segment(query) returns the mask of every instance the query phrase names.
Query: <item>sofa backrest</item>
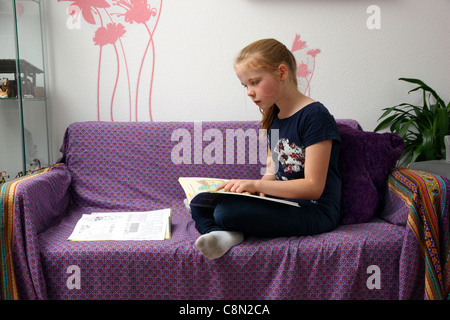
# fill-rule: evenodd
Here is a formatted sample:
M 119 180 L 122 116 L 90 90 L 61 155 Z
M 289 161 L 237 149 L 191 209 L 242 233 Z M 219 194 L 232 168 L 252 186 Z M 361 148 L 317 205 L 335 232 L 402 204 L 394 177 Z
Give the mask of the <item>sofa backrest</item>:
M 261 139 L 260 125 L 255 121 L 227 121 L 221 122 L 83 122 L 71 124 L 66 131 L 62 148 L 61 162 L 65 162 L 72 176 L 71 191 L 73 204 L 85 207 L 98 207 L 109 210 L 145 210 L 170 206 L 175 201 L 181 201 L 185 196 L 178 182 L 179 177 L 241 178 L 258 179 L 264 174 L 267 152 L 267 139 Z M 344 222 L 349 223 L 365 222 L 373 218 L 384 195 L 388 175 L 393 168 L 403 149 L 403 139 L 391 133 L 381 134 L 363 131 L 355 120 L 337 120 L 341 136 L 340 167 L 343 182 L 341 210 Z
M 174 198 L 183 198 L 184 194 L 177 180 L 182 176 L 225 178 L 261 178 L 261 168 L 265 166 L 264 152 L 259 155 L 260 150 L 266 151 L 267 144 L 259 140 L 259 126 L 256 121 L 235 122 L 80 122 L 71 124 L 67 129 L 61 150 L 63 154 L 61 161 L 66 163 L 72 175 L 72 192 L 74 202 L 82 206 L 95 207 L 101 206 L 107 209 L 118 209 L 122 206 L 132 205 L 134 210 L 147 209 L 150 203 L 156 206 L 167 206 Z

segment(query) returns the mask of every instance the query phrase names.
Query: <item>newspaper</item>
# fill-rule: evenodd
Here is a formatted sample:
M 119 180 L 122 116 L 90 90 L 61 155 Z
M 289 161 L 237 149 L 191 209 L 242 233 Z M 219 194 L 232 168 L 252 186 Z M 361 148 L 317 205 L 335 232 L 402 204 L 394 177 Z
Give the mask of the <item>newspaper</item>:
M 171 215 L 172 211 L 169 207 L 165 209 L 142 212 L 98 212 L 90 214 L 83 214 L 77 223 L 73 231 L 67 240 L 74 241 L 91 241 L 114 240 L 161 240 L 170 239 L 171 233 Z

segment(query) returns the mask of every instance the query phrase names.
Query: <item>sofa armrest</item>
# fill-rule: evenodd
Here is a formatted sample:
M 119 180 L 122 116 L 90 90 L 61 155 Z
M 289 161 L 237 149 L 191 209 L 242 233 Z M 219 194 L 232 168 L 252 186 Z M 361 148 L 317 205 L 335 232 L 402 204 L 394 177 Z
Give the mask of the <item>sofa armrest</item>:
M 65 164 L 58 164 L 41 173 L 32 178 L 19 183 L 16 190 L 16 209 L 20 210 L 24 214 L 23 218 L 34 226 L 36 234 L 43 232 L 63 215 L 69 203 L 70 196 L 68 192 L 71 180 L 70 174 Z
M 427 299 L 450 299 L 450 287 L 449 256 L 448 249 L 450 242 L 449 222 L 450 218 L 450 179 L 419 170 L 401 168 L 397 168 L 390 174 L 388 184 L 389 190 L 384 211 L 381 216 L 385 220 L 396 224 L 400 223 L 406 225 L 413 231 L 425 261 L 425 283 Z M 393 205 L 393 204 L 403 202 L 408 209 Z M 392 201 L 395 196 L 396 202 Z
M 44 231 L 64 215 L 70 200 L 69 191 L 71 176 L 65 164 L 57 164 L 33 174 L 10 182 L 2 186 L 2 205 L 6 226 L 4 236 L 6 259 L 3 263 L 8 266 L 8 276 L 3 279 L 3 286 L 7 286 L 10 294 L 9 299 L 42 299 L 46 296 L 45 281 L 42 276 L 38 243 L 38 234 Z
M 379 215 L 381 218 L 395 225 L 401 226 L 405 227 L 407 223 L 408 218 L 411 208 L 414 194 L 411 190 L 408 195 L 402 188 L 402 183 L 398 181 L 401 175 L 399 173 L 397 168 L 388 176 L 387 187 Z
M 427 209 L 432 210 L 437 213 L 442 210 L 443 206 L 448 205 L 448 199 L 445 198 L 448 194 L 448 180 L 430 173 L 417 170 L 397 167 L 389 174 L 383 208 L 380 213 L 380 217 L 387 221 L 397 225 L 405 226 L 411 218 L 411 213 L 418 213 L 422 208 L 424 202 L 427 202 Z

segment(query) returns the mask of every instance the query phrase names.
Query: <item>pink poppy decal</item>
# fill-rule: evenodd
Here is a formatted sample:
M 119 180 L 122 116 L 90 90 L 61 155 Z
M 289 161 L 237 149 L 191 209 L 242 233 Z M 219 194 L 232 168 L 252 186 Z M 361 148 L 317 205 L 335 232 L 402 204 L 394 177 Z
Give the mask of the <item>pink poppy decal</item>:
M 296 34 L 292 47 L 291 51 L 296 57 L 298 64 L 297 71 L 297 75 L 299 86 L 304 87 L 303 92 L 305 95 L 310 96 L 310 84 L 315 70 L 316 56 L 321 52 L 320 49 L 309 49 L 308 51 L 307 42 L 300 39 L 300 35 Z
M 152 15 L 155 16 L 156 14 L 156 8 L 151 9 L 146 0 L 129 0 L 131 1 L 123 0 L 115 0 L 115 4 L 125 9 L 127 11 L 124 13 L 117 13 L 118 16 L 124 16 L 126 22 L 131 23 L 135 22 L 138 23 L 145 23 L 149 20 Z
M 116 41 L 125 33 L 125 29 L 123 25 L 121 24 L 109 23 L 106 28 L 102 27 L 98 28 L 93 39 L 95 44 L 98 45 L 102 45 L 111 44 L 115 45 Z
M 107 45 L 113 45 L 115 57 L 117 67 L 115 71 L 115 82 L 109 105 L 109 120 L 114 121 L 114 100 L 118 84 L 121 67 L 125 69 L 127 84 L 120 87 L 128 89 L 129 121 L 138 121 L 143 111 L 148 112 L 149 119 L 153 122 L 151 99 L 154 73 L 155 57 L 154 35 L 159 19 L 162 7 L 162 0 L 154 0 L 155 4 L 150 4 L 151 0 L 58 0 L 58 2 L 64 1 L 69 2 L 69 13 L 75 18 L 81 13 L 82 18 L 90 25 L 98 26 L 92 39 L 94 44 L 99 46 L 97 85 L 97 120 L 101 120 L 101 109 L 103 105 L 100 101 L 100 92 L 102 87 L 101 75 L 104 51 L 103 47 Z M 140 54 L 132 47 L 128 53 L 121 38 L 131 32 L 144 32 L 143 39 L 147 38 L 144 51 Z M 149 74 L 150 82 L 148 90 L 148 107 L 142 108 L 139 104 L 141 92 L 141 78 L 143 74 Z M 131 61 L 140 61 L 137 72 L 137 80 L 133 82 L 130 78 L 130 67 L 128 63 L 131 54 Z M 134 106 L 132 97 L 133 91 L 131 87 L 132 83 L 136 83 Z M 151 48 L 151 63 L 144 64 L 148 59 Z M 109 68 L 104 68 L 103 72 L 109 72 Z
M 106 0 L 74 0 L 76 1 L 70 0 L 58 0 L 58 2 L 64 1 L 68 2 L 68 1 L 72 2 L 71 6 L 75 6 L 79 8 L 85 21 L 90 24 L 95 24 L 94 14 L 98 14 L 98 8 L 106 8 L 110 7 Z

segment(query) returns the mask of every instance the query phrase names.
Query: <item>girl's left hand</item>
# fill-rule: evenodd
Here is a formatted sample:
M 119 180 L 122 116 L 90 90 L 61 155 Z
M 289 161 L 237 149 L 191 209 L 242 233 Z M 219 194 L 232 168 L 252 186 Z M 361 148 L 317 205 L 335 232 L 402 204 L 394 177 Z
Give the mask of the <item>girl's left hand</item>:
M 215 190 L 218 191 L 222 189 L 224 189 L 228 192 L 243 193 L 253 194 L 257 193 L 256 184 L 256 180 L 237 180 L 233 180 L 227 181 L 218 186 Z

